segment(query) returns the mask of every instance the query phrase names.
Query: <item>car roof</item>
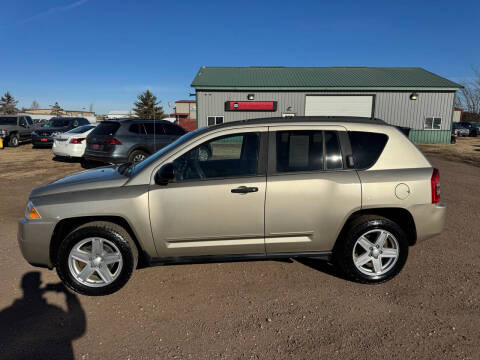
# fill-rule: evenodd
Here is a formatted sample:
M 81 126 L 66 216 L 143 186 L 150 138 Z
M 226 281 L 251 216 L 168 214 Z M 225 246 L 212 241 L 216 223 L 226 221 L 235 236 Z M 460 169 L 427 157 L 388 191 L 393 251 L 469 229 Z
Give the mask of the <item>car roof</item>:
M 166 120 L 161 120 L 145 119 L 129 118 L 126 118 L 122 119 L 111 119 L 103 121 L 104 122 L 109 122 L 128 123 L 137 123 L 152 122 L 163 124 L 170 124 L 178 126 L 178 125 Z
M 364 124 L 387 125 L 384 121 L 376 118 L 362 117 L 331 116 L 297 116 L 293 117 L 280 117 L 262 118 L 242 120 L 230 122 L 225 123 L 218 125 L 219 127 L 226 126 L 236 126 L 244 124 L 249 125 L 289 124 L 294 124 L 300 122 L 308 122 L 329 123 L 333 122 L 344 123 L 362 123 Z

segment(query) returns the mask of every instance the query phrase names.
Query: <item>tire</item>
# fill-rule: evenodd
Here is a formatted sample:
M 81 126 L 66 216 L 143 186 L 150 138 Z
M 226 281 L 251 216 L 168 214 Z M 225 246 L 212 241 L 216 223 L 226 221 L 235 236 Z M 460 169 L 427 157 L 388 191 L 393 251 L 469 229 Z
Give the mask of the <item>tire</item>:
M 77 228 L 66 237 L 61 243 L 58 250 L 56 260 L 56 269 L 59 277 L 66 286 L 74 291 L 84 295 L 99 296 L 111 294 L 119 290 L 127 283 L 138 263 L 138 250 L 128 232 L 122 227 L 114 223 L 97 221 L 85 224 Z M 101 256 L 93 248 L 93 242 L 99 238 L 103 239 L 96 248 L 102 250 Z M 105 265 L 105 252 L 110 257 L 110 261 L 118 261 Z M 76 260 L 71 257 L 73 248 L 76 256 L 81 256 L 81 260 Z M 82 281 L 82 273 L 89 275 Z M 105 278 L 109 273 L 110 277 Z
M 129 156 L 128 161 L 133 163 L 137 163 L 142 161 L 149 156 L 147 153 L 141 150 L 135 150 L 131 152 Z M 143 157 L 141 160 L 139 159 L 142 157 Z M 135 160 L 136 159 L 138 160 Z
M 366 215 L 353 220 L 347 227 L 335 246 L 333 255 L 336 263 L 345 276 L 350 280 L 361 283 L 381 283 L 389 280 L 396 276 L 402 269 L 406 262 L 408 255 L 408 242 L 404 231 L 394 222 L 381 216 L 371 215 Z M 377 248 L 376 243 L 380 234 L 386 239 L 384 245 Z M 368 240 L 366 243 L 364 239 Z
M 8 145 L 11 147 L 18 147 L 19 145 L 19 139 L 18 134 L 13 134 L 12 136 L 11 134 Z

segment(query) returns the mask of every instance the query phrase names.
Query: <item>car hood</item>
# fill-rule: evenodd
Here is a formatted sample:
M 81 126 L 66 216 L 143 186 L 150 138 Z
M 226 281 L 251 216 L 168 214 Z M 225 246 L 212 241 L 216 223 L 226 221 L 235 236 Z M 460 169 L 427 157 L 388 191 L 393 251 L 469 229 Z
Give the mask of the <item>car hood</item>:
M 30 198 L 54 194 L 69 192 L 81 191 L 104 188 L 117 187 L 123 186 L 127 182 L 129 178 L 121 174 L 117 171 L 117 167 L 104 167 L 85 171 L 73 174 L 57 180 L 49 184 L 35 188 L 30 195 Z

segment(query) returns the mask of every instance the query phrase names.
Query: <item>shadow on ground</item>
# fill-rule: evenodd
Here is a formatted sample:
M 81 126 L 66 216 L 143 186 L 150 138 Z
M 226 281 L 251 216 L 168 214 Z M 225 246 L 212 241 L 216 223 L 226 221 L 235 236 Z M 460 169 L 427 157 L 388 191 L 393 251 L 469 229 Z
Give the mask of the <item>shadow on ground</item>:
M 23 297 L 14 301 L 12 305 L 0 311 L 0 359 L 74 359 L 72 341 L 82 336 L 86 330 L 86 317 L 77 296 L 68 291 L 61 283 L 49 284 L 41 288 L 41 278 L 39 272 L 29 272 L 24 275 L 21 282 L 23 290 Z M 66 299 L 67 311 L 57 306 L 48 303 L 43 295 L 50 291 L 65 294 Z
M 344 276 L 338 268 L 333 264 L 327 261 L 314 259 L 310 258 L 297 258 L 296 261 L 315 270 L 322 272 L 328 275 L 342 279 L 348 281 L 352 281 Z

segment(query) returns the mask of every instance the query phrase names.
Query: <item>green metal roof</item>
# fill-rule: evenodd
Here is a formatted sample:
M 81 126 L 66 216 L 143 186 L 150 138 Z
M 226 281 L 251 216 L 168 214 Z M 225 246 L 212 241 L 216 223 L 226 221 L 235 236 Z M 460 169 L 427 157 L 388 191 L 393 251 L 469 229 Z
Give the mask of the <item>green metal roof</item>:
M 361 67 L 201 67 L 191 85 L 198 90 L 365 90 L 457 90 L 463 86 L 432 73 L 422 68 L 383 68 Z

